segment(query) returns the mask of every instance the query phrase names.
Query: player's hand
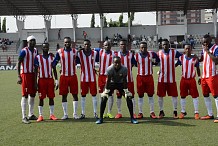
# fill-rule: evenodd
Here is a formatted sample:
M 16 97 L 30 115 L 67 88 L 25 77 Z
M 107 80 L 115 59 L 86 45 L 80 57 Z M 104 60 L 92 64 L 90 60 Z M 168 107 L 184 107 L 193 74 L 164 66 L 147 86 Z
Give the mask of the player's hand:
M 198 84 L 201 85 L 201 78 L 198 79 Z
M 107 97 L 110 91 L 110 89 L 106 89 L 105 87 L 105 91 L 104 89 L 103 93 L 101 93 L 101 97 Z
M 132 93 L 127 89 L 124 89 L 125 97 L 125 98 L 130 97 L 132 97 Z
M 58 80 L 55 80 L 55 90 L 57 90 L 59 86 Z
M 22 79 L 21 76 L 18 76 L 17 84 L 21 84 L 22 83 Z

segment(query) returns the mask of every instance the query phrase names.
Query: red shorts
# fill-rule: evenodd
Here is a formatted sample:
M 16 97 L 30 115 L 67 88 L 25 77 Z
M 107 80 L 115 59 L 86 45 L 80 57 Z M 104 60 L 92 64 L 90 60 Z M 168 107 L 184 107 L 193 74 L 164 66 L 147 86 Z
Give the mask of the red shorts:
M 218 89 L 217 91 L 218 85 L 218 75 L 214 76 L 212 76 L 208 78 L 203 78 L 201 79 L 201 83 L 202 91 L 203 95 L 208 95 L 210 93 L 214 96 L 218 96 Z
M 54 88 L 55 87 L 54 83 L 54 79 L 52 78 L 40 78 L 38 81 L 38 94 L 40 99 L 42 99 L 46 98 L 46 96 L 49 98 L 53 98 L 55 97 L 55 93 Z
M 66 76 L 62 75 L 60 77 L 59 91 L 59 95 L 67 95 L 69 93 L 69 89 L 70 89 L 70 93 L 73 94 L 78 94 L 78 84 L 77 75 L 70 76 Z
M 97 90 L 96 81 L 92 82 L 81 82 L 81 95 L 84 95 L 88 94 L 88 93 L 90 89 L 90 94 L 92 95 L 96 95 L 97 94 Z
M 153 95 L 154 93 L 154 82 L 153 77 L 152 75 L 144 76 L 137 75 L 137 92 L 139 96 L 144 96 L 144 93 L 147 93 L 149 95 Z
M 132 93 L 132 94 L 134 98 L 135 91 L 134 93 L 134 82 L 128 82 L 127 85 L 128 90 Z M 119 92 L 117 92 L 117 96 L 120 96 Z
M 180 95 L 181 97 L 185 97 L 189 95 L 193 96 L 192 97 L 192 98 L 196 98 L 200 96 L 199 95 L 197 88 L 196 82 L 194 78 L 189 79 L 181 78 L 180 85 Z
M 105 75 L 99 75 L 98 82 L 98 87 L 99 93 L 103 93 L 105 87 L 107 76 Z
M 35 85 L 35 74 L 33 73 L 29 73 L 25 74 L 21 74 L 22 82 L 22 96 L 27 96 L 29 94 L 33 96 L 35 96 L 36 92 Z
M 177 97 L 178 95 L 177 86 L 176 82 L 172 83 L 166 83 L 158 82 L 157 91 L 157 95 L 160 97 L 165 97 L 166 95 L 166 93 L 167 91 L 167 95 L 170 96 Z

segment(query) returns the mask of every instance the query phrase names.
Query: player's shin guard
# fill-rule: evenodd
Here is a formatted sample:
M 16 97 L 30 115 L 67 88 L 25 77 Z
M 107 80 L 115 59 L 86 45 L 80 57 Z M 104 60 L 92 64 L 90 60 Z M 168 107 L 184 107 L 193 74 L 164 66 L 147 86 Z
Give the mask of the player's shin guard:
M 143 97 L 139 97 L 138 99 L 138 103 L 139 113 L 143 113 L 142 108 L 143 110 L 144 98 Z
M 23 120 L 26 116 L 26 110 L 27 102 L 27 98 L 23 97 L 21 99 L 21 106 L 22 114 L 22 118 Z
M 218 97 L 217 98 L 216 96 L 215 101 L 217 112 L 217 118 L 218 116 Z
M 39 116 L 42 116 L 43 114 L 43 107 L 42 106 L 38 106 L 39 114 Z
M 132 99 L 133 107 L 133 113 L 137 112 L 136 111 L 136 104 L 134 96 Z
M 29 117 L 33 115 L 34 111 L 34 97 L 29 96 L 28 100 L 29 108 L 29 116 L 28 114 Z
M 97 97 L 95 96 L 92 97 L 93 105 L 93 109 L 94 113 L 97 113 Z
M 153 95 L 152 97 L 148 97 L 149 101 L 150 109 L 150 113 L 154 112 L 154 100 Z
M 212 107 L 212 103 L 210 97 L 204 97 L 205 104 L 208 112 L 208 115 L 211 116 L 213 115 Z
M 103 119 L 103 115 L 106 107 L 107 99 L 108 101 L 107 97 L 101 97 L 100 111 L 100 118 Z
M 195 113 L 199 113 L 198 109 L 199 105 L 199 98 L 197 97 L 198 98 L 193 98 L 193 101 Z
M 111 113 L 112 108 L 114 100 L 113 96 L 109 96 L 108 99 L 108 113 Z
M 68 116 L 68 107 L 67 102 L 62 102 L 62 106 L 64 114 L 64 116 Z
M 185 109 L 186 105 L 186 99 L 185 98 L 181 98 L 180 102 L 181 106 L 181 112 L 184 113 L 187 111 Z
M 49 107 L 50 111 L 50 115 L 54 115 L 54 105 L 50 105 Z
M 163 110 L 163 106 L 164 100 L 163 102 L 163 97 L 158 97 L 159 108 L 161 112 Z
M 73 101 L 73 115 L 77 115 L 78 103 L 78 101 Z
M 132 98 L 128 98 L 130 97 L 126 98 L 126 100 L 128 108 L 130 115 L 131 118 L 133 118 L 133 107 Z
M 81 104 L 82 114 L 85 115 L 85 108 L 86 98 L 85 97 L 81 97 Z
M 177 107 L 178 101 L 177 97 L 172 97 L 173 109 L 173 111 L 177 111 Z
M 117 103 L 118 113 L 121 113 L 121 110 L 122 98 L 117 98 Z

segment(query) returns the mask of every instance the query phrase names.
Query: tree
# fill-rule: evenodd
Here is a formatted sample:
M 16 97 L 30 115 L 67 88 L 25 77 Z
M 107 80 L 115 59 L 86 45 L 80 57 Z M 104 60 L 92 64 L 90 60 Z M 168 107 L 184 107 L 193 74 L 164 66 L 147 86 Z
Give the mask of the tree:
M 2 25 L 2 32 L 5 33 L 6 33 L 6 17 L 4 17 Z
M 134 21 L 134 12 L 130 12 L 130 26 L 132 26 L 132 22 Z
M 105 16 L 103 16 L 103 26 L 106 27 L 107 27 L 107 21 Z
M 120 27 L 124 26 L 123 25 L 123 13 L 119 16 L 118 25 Z
M 95 26 L 95 14 L 92 14 L 91 21 L 91 27 L 94 28 Z

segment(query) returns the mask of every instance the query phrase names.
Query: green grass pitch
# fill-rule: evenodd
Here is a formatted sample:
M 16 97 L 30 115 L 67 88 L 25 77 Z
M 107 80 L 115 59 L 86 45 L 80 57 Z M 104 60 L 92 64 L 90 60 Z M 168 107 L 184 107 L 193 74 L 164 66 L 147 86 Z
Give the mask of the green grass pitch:
M 49 114 L 48 99 L 45 100 L 44 111 L 44 115 L 45 121 L 38 123 L 34 121 L 30 124 L 23 124 L 21 121 L 21 110 L 20 106 L 21 94 L 21 86 L 16 84 L 17 80 L 17 76 L 16 71 L 0 71 L 0 76 L 1 80 L 0 87 L 0 145 L 46 145 L 128 145 L 195 145 L 216 145 L 217 135 L 217 124 L 213 123 L 213 120 L 201 121 L 203 120 L 194 120 L 194 113 L 192 100 L 190 96 L 187 97 L 187 104 L 186 108 L 188 115 L 183 119 L 172 119 L 172 104 L 171 97 L 164 97 L 164 108 L 166 117 L 160 120 L 156 119 L 154 120 L 149 118 L 149 112 L 147 94 L 145 97 L 143 110 L 145 118 L 139 121 L 138 125 L 131 124 L 125 100 L 123 98 L 122 106 L 122 110 L 124 118 L 116 120 L 114 119 L 105 119 L 103 124 L 97 126 L 93 117 L 92 103 L 91 96 L 87 96 L 86 109 L 86 119 L 82 120 L 76 120 L 72 119 L 73 115 L 72 100 L 72 96 L 68 94 L 68 110 L 70 119 L 65 121 L 57 120 L 59 121 L 52 121 L 48 120 Z M 63 115 L 61 104 L 61 98 L 56 91 L 55 106 L 55 115 L 60 119 Z M 200 95 L 199 108 L 200 116 L 203 116 L 207 114 L 200 86 L 198 86 Z M 181 67 L 176 68 L 176 75 L 177 83 L 179 86 L 179 81 L 181 77 Z M 155 101 L 155 112 L 157 116 L 159 112 L 157 97 L 158 96 L 154 95 Z M 154 67 L 154 72 L 155 88 L 156 90 L 158 67 Z M 35 104 L 35 113 L 38 117 L 38 97 L 36 97 Z M 117 111 L 116 98 L 115 99 L 112 113 L 115 115 Z M 212 98 L 213 103 L 214 115 L 216 115 L 214 99 Z M 80 101 L 79 103 L 78 114 L 81 114 Z M 180 113 L 180 99 L 178 105 L 178 113 Z M 136 75 L 136 67 L 133 70 L 134 78 Z M 136 93 L 136 104 L 138 98 Z M 99 104 L 98 106 L 98 114 L 99 112 Z

